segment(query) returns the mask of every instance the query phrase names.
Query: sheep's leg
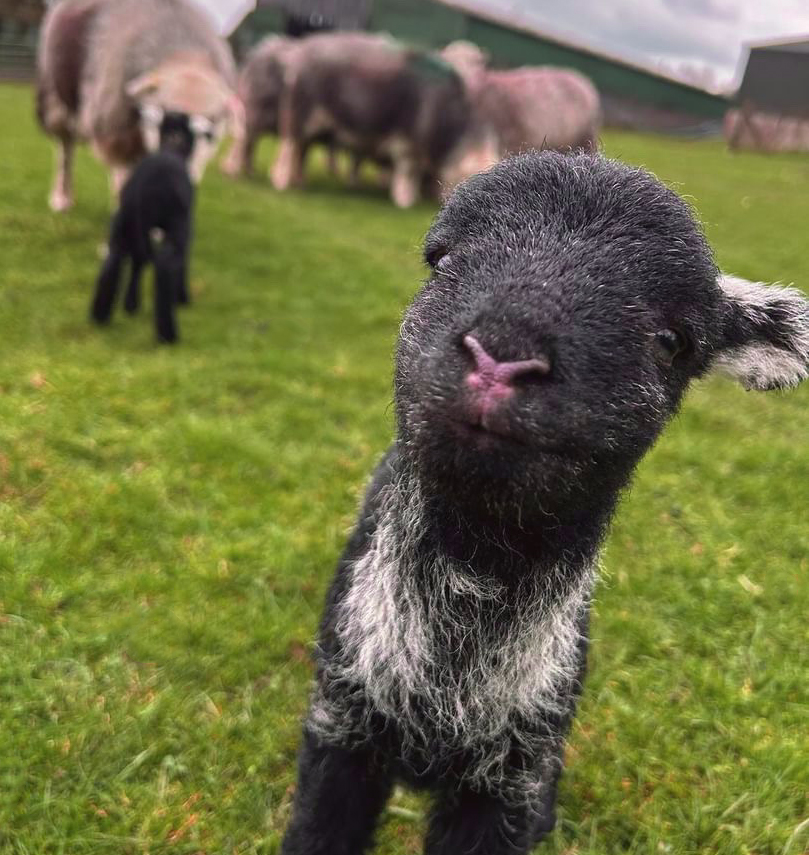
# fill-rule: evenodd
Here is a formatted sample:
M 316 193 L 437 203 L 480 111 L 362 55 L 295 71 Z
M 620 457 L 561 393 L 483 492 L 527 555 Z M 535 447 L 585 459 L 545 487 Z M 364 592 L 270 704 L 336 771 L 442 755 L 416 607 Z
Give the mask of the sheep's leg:
M 127 313 L 131 314 L 135 314 L 138 310 L 140 306 L 140 283 L 142 271 L 145 264 L 145 259 L 133 255 L 129 282 L 124 301 L 124 308 Z
M 73 182 L 72 177 L 75 140 L 70 135 L 62 135 L 59 140 L 56 161 L 56 168 L 52 188 L 49 199 L 49 207 L 56 212 L 64 211 L 73 206 Z
M 367 752 L 330 748 L 319 744 L 306 733 L 299 760 L 299 777 L 292 817 L 282 845 L 281 855 L 361 855 L 370 849 L 377 820 L 389 796 L 392 784 L 390 777 Z
M 161 343 L 174 343 L 178 338 L 174 313 L 177 300 L 177 283 L 182 274 L 184 262 L 176 247 L 170 241 L 164 241 L 155 254 L 155 318 L 157 338 Z
M 438 805 L 431 816 L 425 844 L 425 855 L 476 855 L 481 852 L 490 855 L 527 855 L 532 849 L 537 831 L 536 826 L 538 815 L 532 807 L 525 805 L 519 806 L 509 805 L 494 796 L 465 789 L 447 795 Z
M 109 181 L 110 193 L 113 207 L 117 208 L 120 198 L 121 192 L 130 174 L 130 167 L 121 165 L 114 165 L 110 167 Z
M 535 845 L 543 841 L 547 835 L 553 831 L 556 825 L 556 807 L 558 786 L 564 765 L 564 740 L 560 738 L 549 748 L 541 764 L 541 773 L 542 785 L 541 794 L 535 805 L 534 818 L 532 831 L 533 841 Z M 567 732 L 568 725 L 564 723 L 556 728 L 558 732 Z M 579 673 L 579 682 L 583 679 L 585 663 L 581 663 Z M 580 645 L 583 651 L 587 642 L 583 642 Z
M 102 266 L 96 285 L 95 294 L 91 309 L 91 316 L 98 324 L 104 324 L 109 321 L 119 285 L 121 272 L 125 258 L 125 254 L 119 245 L 111 240 L 108 254 Z
M 292 186 L 300 185 L 303 180 L 303 168 L 304 150 L 298 141 L 290 137 L 286 137 L 281 140 L 277 156 L 271 171 L 271 178 L 274 188 L 279 191 L 283 191 Z
M 400 208 L 410 208 L 419 200 L 419 174 L 414 160 L 409 157 L 394 157 L 391 185 L 391 197 L 395 205 Z
M 253 173 L 255 151 L 258 140 L 258 134 L 248 129 L 243 133 L 234 137 L 231 147 L 222 165 L 222 172 L 233 177 L 243 175 L 249 175 Z
M 348 176 L 348 185 L 353 188 L 359 187 L 360 183 L 361 170 L 363 162 L 363 156 L 356 153 L 351 156 L 350 170 Z
M 376 185 L 381 189 L 387 189 L 390 187 L 392 179 L 392 170 L 386 165 L 378 163 L 376 173 Z
M 188 263 L 192 233 L 191 228 L 191 214 L 189 210 L 186 215 L 180 217 L 167 234 L 167 239 L 174 248 L 176 261 L 174 285 L 174 299 L 181 305 L 190 305 L 190 294 L 188 284 Z
M 327 151 L 327 170 L 329 175 L 334 178 L 339 177 L 339 163 L 337 147 L 335 143 L 331 142 L 326 145 Z

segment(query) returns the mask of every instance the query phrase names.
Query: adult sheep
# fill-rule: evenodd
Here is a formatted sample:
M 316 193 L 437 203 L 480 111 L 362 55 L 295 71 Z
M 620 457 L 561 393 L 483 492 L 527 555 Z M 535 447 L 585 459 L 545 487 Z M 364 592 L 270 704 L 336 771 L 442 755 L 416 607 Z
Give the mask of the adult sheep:
M 411 304 L 401 326 L 395 366 L 396 442 L 376 471 L 328 597 L 318 638 L 316 686 L 305 725 L 293 814 L 282 847 L 282 855 L 358 855 L 369 848 L 377 818 L 396 780 L 432 789 L 436 797 L 427 832 L 427 855 L 524 855 L 554 827 L 557 781 L 585 667 L 589 605 L 601 546 L 615 508 L 637 465 L 677 410 L 692 379 L 722 369 L 751 390 L 792 387 L 809 376 L 809 301 L 797 291 L 722 276 L 688 206 L 648 173 L 592 155 L 533 152 L 506 161 L 458 186 L 425 239 L 430 278 Z
M 398 207 L 409 207 L 418 200 L 422 187 L 438 181 L 454 181 L 453 175 L 467 176 L 495 162 L 486 137 L 477 133 L 462 79 L 452 66 L 436 54 L 406 46 L 385 35 L 352 32 L 315 34 L 301 41 L 286 63 L 279 121 L 280 145 L 270 176 L 277 191 L 303 182 L 305 154 L 311 143 L 325 139 L 338 148 L 391 166 L 390 194 Z
M 119 190 L 133 164 L 146 152 L 158 149 L 160 123 L 165 112 L 188 114 L 197 139 L 188 164 L 192 177 L 198 181 L 223 132 L 230 109 L 235 70 L 230 48 L 218 35 L 204 12 L 190 0 L 64 0 L 51 8 L 44 21 L 38 57 L 37 114 L 44 131 L 58 140 L 59 156 L 49 203 L 54 210 L 64 210 L 73 204 L 72 159 L 76 140 L 89 140 L 97 156 L 111 168 L 114 187 Z
M 441 53 L 459 72 L 465 81 L 477 120 L 491 130 L 495 137 L 500 158 L 533 148 L 563 151 L 579 149 L 592 152 L 597 148 L 602 117 L 600 96 L 590 79 L 575 70 L 550 66 L 524 67 L 508 70 L 493 70 L 486 67 L 486 56 L 477 46 L 466 42 L 454 42 L 445 48 Z

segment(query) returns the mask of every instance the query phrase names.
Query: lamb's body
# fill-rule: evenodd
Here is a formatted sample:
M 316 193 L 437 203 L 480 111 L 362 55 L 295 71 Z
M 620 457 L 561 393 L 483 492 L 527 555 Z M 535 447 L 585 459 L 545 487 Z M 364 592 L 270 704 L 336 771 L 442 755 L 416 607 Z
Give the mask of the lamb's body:
M 305 729 L 295 810 L 282 850 L 285 855 L 357 855 L 369 847 L 374 824 L 396 778 L 433 789 L 437 798 L 427 834 L 428 855 L 523 855 L 553 827 L 556 783 L 585 665 L 587 621 L 598 551 L 620 492 L 680 402 L 690 380 L 717 365 L 756 389 L 791 385 L 806 377 L 809 360 L 809 303 L 796 293 L 718 277 L 709 248 L 685 204 L 646 173 L 587 155 L 566 157 L 548 152 L 512 159 L 457 189 L 427 235 L 426 255 L 433 274 L 408 311 L 401 328 L 396 367 L 397 442 L 376 473 L 328 598 L 319 637 L 317 684 Z
M 162 150 L 142 158 L 122 189 L 120 205 L 111 225 L 108 254 L 100 273 L 91 312 L 97 323 L 106 323 L 110 318 L 124 264 L 131 261 L 131 274 L 125 302 L 125 309 L 131 313 L 139 308 L 139 284 L 143 267 L 152 262 L 155 267 L 155 315 L 157 338 L 164 342 L 174 342 L 177 338 L 174 310 L 176 303 L 188 303 L 187 270 L 192 228 L 192 211 L 194 194 L 185 159 L 175 152 Z
M 332 601 L 323 629 L 320 653 L 322 676 L 309 724 L 324 740 L 359 746 L 378 734 L 380 725 L 395 733 L 396 750 L 401 760 L 399 774 L 424 782 L 455 778 L 458 784 L 475 784 L 524 800 L 543 782 L 533 769 L 515 769 L 510 753 L 517 742 L 534 756 L 538 742 L 547 747 L 573 711 L 579 674 L 582 668 L 587 605 L 593 578 L 592 562 L 587 558 L 546 566 L 538 559 L 533 573 L 526 573 L 525 559 L 493 554 L 484 574 L 446 550 L 446 530 L 425 505 L 417 480 L 395 448 L 380 466 L 364 508 L 362 526 L 341 563 Z M 475 547 L 459 533 L 455 548 Z

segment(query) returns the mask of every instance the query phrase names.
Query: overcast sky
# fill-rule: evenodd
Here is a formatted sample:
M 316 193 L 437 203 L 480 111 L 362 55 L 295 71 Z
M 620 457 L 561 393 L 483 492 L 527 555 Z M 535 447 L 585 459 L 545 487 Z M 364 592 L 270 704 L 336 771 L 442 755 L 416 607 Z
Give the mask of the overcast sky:
M 718 87 L 728 88 L 743 69 L 740 65 L 743 43 L 788 37 L 809 36 L 809 0 L 464 0 L 468 5 L 499 12 L 510 12 L 552 33 L 630 60 L 700 78 L 709 76 Z M 245 9 L 254 5 L 255 0 L 196 0 L 211 11 L 225 30 Z
M 691 72 L 696 76 L 705 69 L 718 86 L 729 87 L 743 70 L 739 65 L 744 42 L 804 36 L 809 38 L 809 0 L 470 0 L 483 6 L 513 10 L 542 27 L 577 41 L 644 64 Z

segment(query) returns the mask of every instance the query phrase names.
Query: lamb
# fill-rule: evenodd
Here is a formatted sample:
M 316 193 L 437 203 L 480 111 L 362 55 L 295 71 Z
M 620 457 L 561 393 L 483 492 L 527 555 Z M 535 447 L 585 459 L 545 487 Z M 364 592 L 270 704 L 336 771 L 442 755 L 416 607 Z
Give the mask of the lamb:
M 120 206 L 111 224 L 108 254 L 100 271 L 90 315 L 99 325 L 109 322 L 125 261 L 131 260 L 130 279 L 124 305 L 126 311 L 131 314 L 137 311 L 140 301 L 140 277 L 144 266 L 151 261 L 155 267 L 155 316 L 158 341 L 173 343 L 178 337 L 174 315 L 175 303 L 188 304 L 187 270 L 192 228 L 193 186 L 188 170 L 188 160 L 194 147 L 194 134 L 189 117 L 180 113 L 163 113 L 156 107 L 152 120 L 159 129 L 160 149 L 141 160 L 122 189 Z
M 425 255 L 431 274 L 403 318 L 395 358 L 396 441 L 376 470 L 327 598 L 316 647 L 316 684 L 304 726 L 293 812 L 282 847 L 282 855 L 356 855 L 371 848 L 374 826 L 395 781 L 430 789 L 436 796 L 424 844 L 427 855 L 523 855 L 552 830 L 564 747 L 585 672 L 589 605 L 597 575 L 599 551 L 615 508 L 637 465 L 677 410 L 692 379 L 722 370 L 750 390 L 793 387 L 809 376 L 809 301 L 796 290 L 763 285 L 720 274 L 704 237 L 686 203 L 647 172 L 591 154 L 565 155 L 545 150 L 511 158 L 459 185 L 437 216 L 426 238 Z

